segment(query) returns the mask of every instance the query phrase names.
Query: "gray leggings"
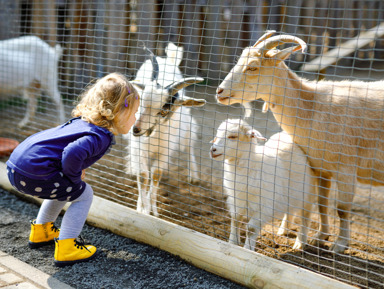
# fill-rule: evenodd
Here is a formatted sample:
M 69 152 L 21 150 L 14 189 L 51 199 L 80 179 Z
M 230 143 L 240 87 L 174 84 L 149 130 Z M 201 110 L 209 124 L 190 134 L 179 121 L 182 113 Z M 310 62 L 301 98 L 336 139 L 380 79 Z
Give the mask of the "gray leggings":
M 90 185 L 86 184 L 86 187 L 83 193 L 76 199 L 72 201 L 70 205 L 65 213 L 61 224 L 59 238 L 60 240 L 73 238 L 77 238 L 80 234 L 85 223 L 93 198 L 93 191 Z M 55 222 L 58 216 L 65 205 L 68 201 L 49 200 L 47 199 L 43 201 L 41 206 L 36 220 L 36 224 L 42 224 L 50 222 Z

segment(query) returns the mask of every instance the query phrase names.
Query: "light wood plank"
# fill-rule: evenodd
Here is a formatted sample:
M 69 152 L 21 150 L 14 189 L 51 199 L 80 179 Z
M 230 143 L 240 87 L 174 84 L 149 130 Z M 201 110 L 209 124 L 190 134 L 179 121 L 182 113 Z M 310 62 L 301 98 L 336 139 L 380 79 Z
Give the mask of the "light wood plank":
M 356 50 L 363 47 L 378 38 L 384 36 L 384 22 L 379 25 L 366 31 L 361 33 L 357 36 L 341 44 L 337 47 L 329 51 L 309 62 L 303 65 L 301 68 L 302 71 L 311 72 L 316 72 L 322 70 L 335 63 L 339 60 L 347 56 L 352 53 Z

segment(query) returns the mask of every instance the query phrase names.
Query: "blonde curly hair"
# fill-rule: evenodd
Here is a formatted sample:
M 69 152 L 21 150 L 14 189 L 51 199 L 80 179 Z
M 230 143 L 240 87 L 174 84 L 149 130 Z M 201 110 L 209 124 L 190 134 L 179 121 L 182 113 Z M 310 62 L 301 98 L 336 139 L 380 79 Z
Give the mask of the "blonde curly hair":
M 120 111 L 125 108 L 132 109 L 135 101 L 139 101 L 139 97 L 138 93 L 131 83 L 127 79 L 125 76 L 119 73 L 110 73 L 87 87 L 85 91 L 80 95 L 78 103 L 72 112 L 72 117 L 80 117 L 85 121 L 89 122 L 98 126 L 106 128 L 112 132 L 115 130 L 113 120 Z

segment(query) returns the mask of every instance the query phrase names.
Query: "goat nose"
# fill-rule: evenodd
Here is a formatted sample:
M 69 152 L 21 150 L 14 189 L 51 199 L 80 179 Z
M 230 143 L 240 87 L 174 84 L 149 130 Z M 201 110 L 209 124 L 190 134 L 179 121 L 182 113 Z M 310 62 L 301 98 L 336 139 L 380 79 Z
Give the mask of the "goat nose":
M 133 132 L 136 134 L 140 133 L 141 129 L 137 127 L 133 127 Z
M 216 91 L 217 94 L 221 94 L 224 90 L 223 88 L 218 87 Z

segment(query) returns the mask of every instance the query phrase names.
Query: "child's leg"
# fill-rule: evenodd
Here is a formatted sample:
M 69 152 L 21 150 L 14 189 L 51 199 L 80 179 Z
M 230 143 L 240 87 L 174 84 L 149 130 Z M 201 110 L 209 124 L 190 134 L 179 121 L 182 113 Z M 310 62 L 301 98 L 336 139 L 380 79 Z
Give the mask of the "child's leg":
M 50 222 L 55 222 L 57 218 L 64 206 L 67 202 L 66 201 L 50 200 L 44 200 L 41 206 L 35 223 L 38 224 L 44 224 Z
M 38 214 L 37 219 L 32 222 L 31 227 L 31 232 L 29 238 L 29 247 L 33 249 L 38 248 L 53 243 L 55 238 L 59 237 L 59 230 L 54 226 L 54 222 L 55 222 L 60 212 L 66 203 L 66 201 L 48 200 L 44 200 L 42 204 Z
M 71 204 L 64 215 L 61 225 L 59 240 L 67 239 L 76 238 L 80 235 L 88 214 L 93 198 L 93 191 L 90 185 L 87 184 L 85 189 L 83 193 L 75 200 Z
M 91 205 L 93 197 L 93 190 L 88 184 L 83 192 L 79 197 L 73 201 L 64 215 L 61 226 L 61 230 L 58 239 L 56 239 L 54 261 L 55 265 L 60 267 L 74 264 L 76 263 L 88 261 L 94 257 L 97 250 L 95 246 L 90 245 L 86 245 L 81 241 L 76 240 L 80 233 L 83 227 Z

